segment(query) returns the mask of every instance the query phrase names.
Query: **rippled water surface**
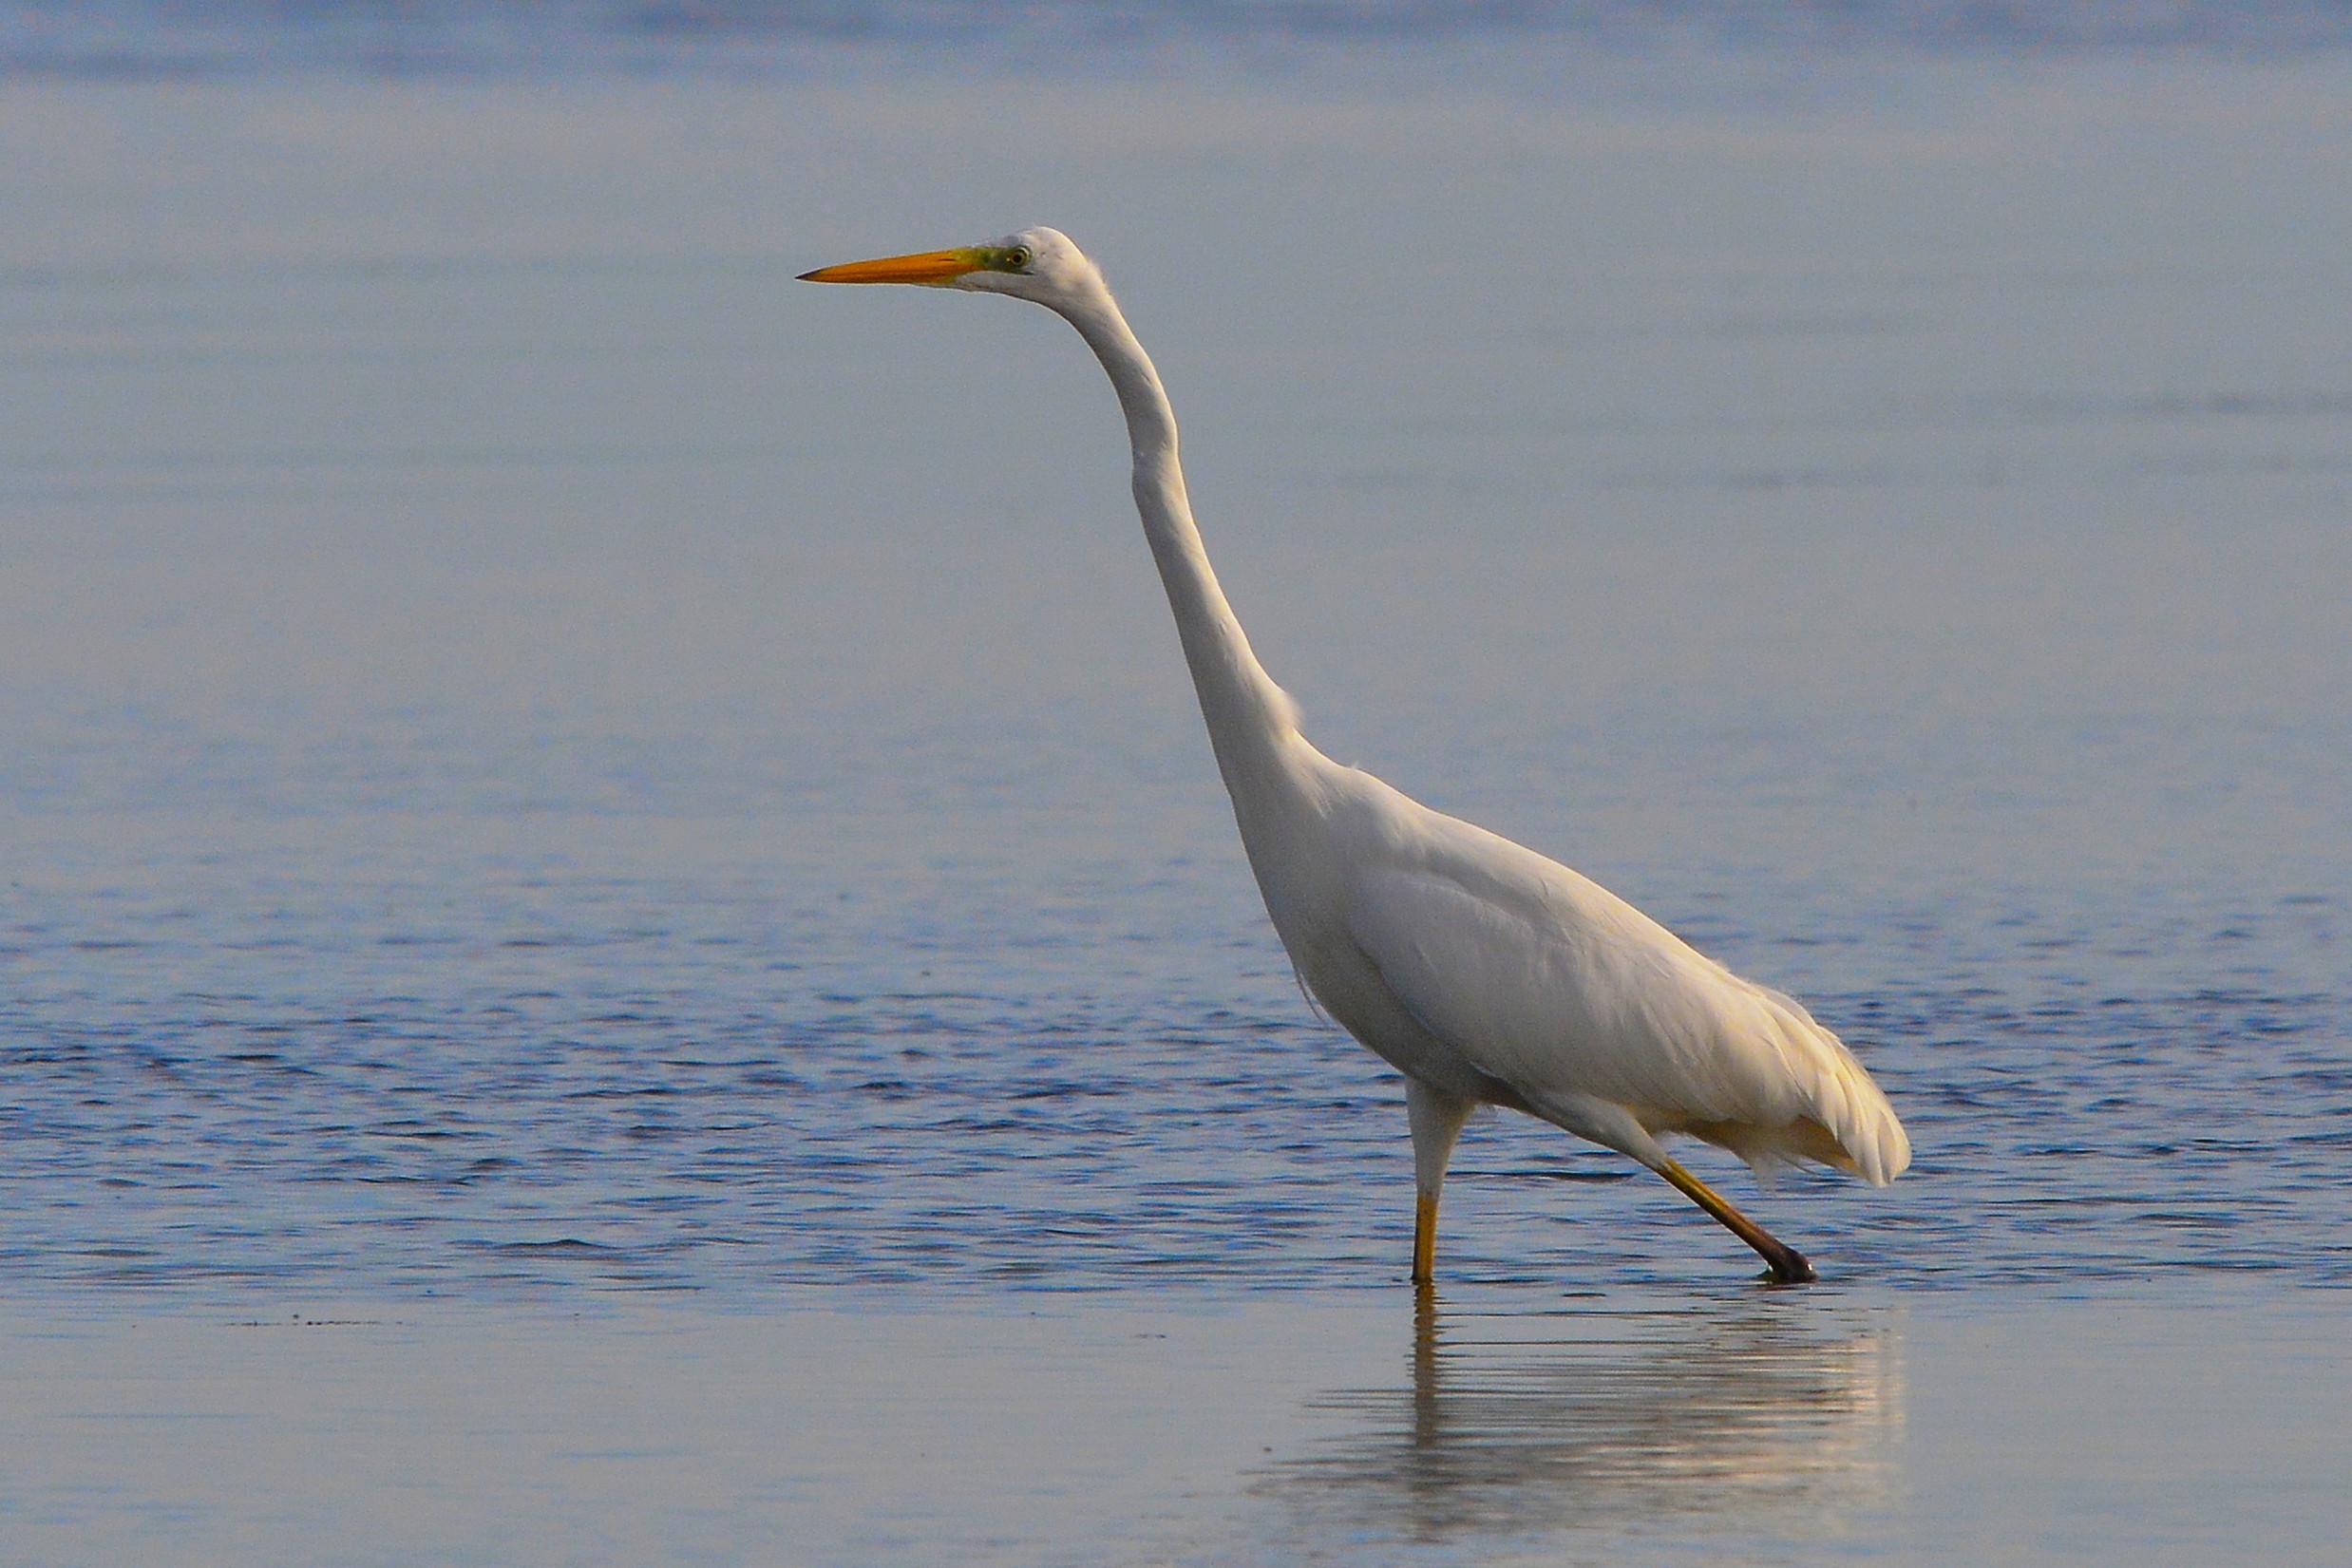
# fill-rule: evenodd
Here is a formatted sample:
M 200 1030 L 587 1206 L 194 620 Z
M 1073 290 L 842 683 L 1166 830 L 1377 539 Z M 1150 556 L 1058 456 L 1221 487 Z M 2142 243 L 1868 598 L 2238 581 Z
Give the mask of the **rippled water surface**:
M 680 822 L 629 814 L 516 821 L 389 812 L 351 822 L 114 820 L 43 824 L 53 881 L 13 892 L 9 1259 L 20 1281 L 459 1289 L 542 1280 L 757 1293 L 787 1284 L 885 1280 L 936 1287 L 1386 1283 L 1396 1275 L 1410 1181 L 1395 1086 L 1379 1064 L 1307 1014 L 1223 853 L 1061 852 L 1051 873 L 935 841 L 909 854 L 916 823 L 833 822 L 825 855 L 779 853 L 785 822 Z M 1920 1144 L 1917 1173 L 1886 1194 L 1802 1177 L 1760 1200 L 1842 1277 L 1896 1282 L 2141 1277 L 2186 1269 L 2256 1269 L 2318 1282 L 2343 1279 L 2344 1108 L 2338 908 L 2321 895 L 2038 906 L 2029 895 L 1853 909 L 1832 890 L 1791 889 L 1769 911 L 1802 933 L 1772 935 L 1693 890 L 1683 924 L 1755 967 L 1803 972 L 1821 1014 L 1862 1045 Z M 1667 1192 L 1534 1124 L 1484 1123 L 1461 1153 L 1447 1237 L 1451 1272 L 1472 1280 L 1568 1283 L 1717 1277 L 1746 1262 Z M 1032 847 L 1116 824 L 1023 812 L 950 821 Z M 1843 966 L 1867 970 L 1869 985 L 1825 986 Z M 1187 809 L 1145 788 L 1138 808 Z
M 2342 1558 L 2352 1183 L 2352 74 L 2327 8 L 1640 7 L 20 7 L 0 18 L 0 1558 L 134 1564 L 1971 1562 L 2331 1563 Z M 1821 1265 L 1819 1287 L 1760 1290 L 1751 1256 L 1657 1181 L 1521 1118 L 1473 1124 L 1449 1188 L 1438 1292 L 1403 1290 L 1412 1183 L 1398 1082 L 1303 1002 L 1249 881 L 1132 515 L 1112 401 L 1064 325 L 1004 300 L 795 284 L 815 264 L 970 241 L 1046 220 L 1101 258 L 1176 395 L 1193 495 L 1235 605 L 1327 751 L 1589 872 L 1737 969 L 1800 995 L 1867 1060 L 1911 1128 L 1917 1163 L 1888 1191 L 1802 1174 L 1764 1192 L 1710 1150 L 1691 1158 Z
M 796 287 L 806 266 L 1055 220 L 1101 255 L 1175 388 L 1209 541 L 1262 652 L 1333 752 L 1581 866 L 1743 971 L 1801 994 L 1863 1054 L 1911 1126 L 1919 1162 L 1891 1192 L 1798 1176 L 1755 1203 L 1836 1278 L 1891 1288 L 2173 1281 L 2208 1270 L 2328 1285 L 2348 1277 L 2347 581 L 2343 69 L 2326 54 L 2262 61 L 1848 59 L 1489 84 L 1474 70 L 1295 95 L 1258 77 L 908 74 L 844 89 L 799 79 L 22 82 L 0 113 L 4 429 L 0 1259 L 23 1291 L 527 1293 L 580 1285 L 766 1297 L 792 1286 L 884 1283 L 917 1291 L 1388 1286 L 1403 1266 L 1410 1174 L 1396 1080 L 1307 1010 L 1254 899 L 1127 504 L 1110 398 L 1066 329 L 995 300 Z M 1530 1123 L 1473 1126 L 1449 1196 L 1446 1268 L 1456 1280 L 1571 1287 L 1736 1279 L 1748 1259 L 1663 1187 Z

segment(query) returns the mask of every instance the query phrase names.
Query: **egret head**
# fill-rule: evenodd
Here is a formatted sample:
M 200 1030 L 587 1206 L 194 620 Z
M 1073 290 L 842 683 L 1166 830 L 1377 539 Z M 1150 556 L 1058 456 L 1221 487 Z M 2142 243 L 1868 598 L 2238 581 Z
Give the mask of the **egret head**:
M 1038 226 L 974 247 L 887 257 L 824 268 L 801 275 L 803 280 L 843 283 L 905 283 L 1008 294 L 1053 307 L 1065 306 L 1102 287 L 1099 272 L 1070 239 L 1056 230 Z

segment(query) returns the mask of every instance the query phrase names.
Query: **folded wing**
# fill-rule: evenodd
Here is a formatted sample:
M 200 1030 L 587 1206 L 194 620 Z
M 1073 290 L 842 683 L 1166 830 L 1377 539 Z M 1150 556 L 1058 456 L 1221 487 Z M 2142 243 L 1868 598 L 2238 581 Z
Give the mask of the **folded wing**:
M 1761 1168 L 1810 1157 L 1884 1185 L 1909 1162 L 1908 1142 L 1889 1104 L 1847 1048 L 1791 998 L 1731 973 L 1599 885 L 1510 841 L 1442 817 L 1443 830 L 1412 863 L 1363 869 L 1352 882 L 1348 929 L 1363 954 L 1425 1029 L 1539 1106 L 1590 1101 L 1620 1107 L 1650 1133 L 1684 1132 L 1725 1145 Z

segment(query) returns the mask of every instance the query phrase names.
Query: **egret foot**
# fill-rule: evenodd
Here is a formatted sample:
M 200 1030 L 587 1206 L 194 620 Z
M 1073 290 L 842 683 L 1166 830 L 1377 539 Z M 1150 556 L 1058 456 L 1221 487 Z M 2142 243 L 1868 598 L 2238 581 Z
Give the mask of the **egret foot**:
M 1770 1281 L 1782 1285 L 1812 1282 L 1817 1277 L 1809 1261 L 1797 1251 L 1777 1240 L 1673 1160 L 1665 1157 L 1658 1170 L 1669 1182 L 1751 1247 L 1766 1261 Z

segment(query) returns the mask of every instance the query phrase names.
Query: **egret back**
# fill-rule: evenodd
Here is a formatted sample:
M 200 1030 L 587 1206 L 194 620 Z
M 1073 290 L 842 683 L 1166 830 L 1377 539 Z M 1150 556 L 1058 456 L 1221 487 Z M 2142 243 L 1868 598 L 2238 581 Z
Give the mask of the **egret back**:
M 1889 1104 L 1843 1044 L 1792 999 L 1736 975 L 1593 881 L 1508 840 L 1396 797 L 1416 820 L 1382 834 L 1384 851 L 1364 858 L 1349 885 L 1346 923 L 1356 943 L 1418 1023 L 1484 1072 L 1506 1083 L 1570 1129 L 1646 1159 L 1650 1135 L 1682 1131 L 1729 1147 L 1760 1169 L 1811 1158 L 1883 1185 L 1908 1163 L 1908 1142 Z

